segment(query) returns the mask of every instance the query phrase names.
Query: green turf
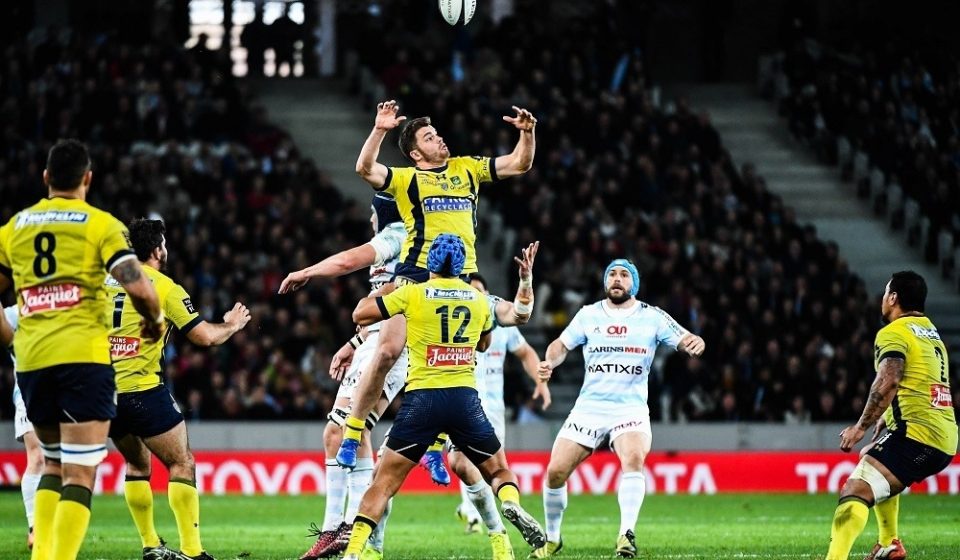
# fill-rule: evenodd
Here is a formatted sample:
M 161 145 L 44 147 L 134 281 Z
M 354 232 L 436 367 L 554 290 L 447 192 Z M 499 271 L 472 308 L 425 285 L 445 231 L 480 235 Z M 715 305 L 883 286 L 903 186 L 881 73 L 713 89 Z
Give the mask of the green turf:
M 782 495 L 668 496 L 647 496 L 637 528 L 640 558 L 726 559 L 747 558 L 780 559 L 822 559 L 826 549 L 835 497 Z M 248 552 L 251 559 L 296 559 L 312 542 L 304 536 L 309 522 L 322 520 L 323 499 L 318 497 L 202 497 L 203 543 L 218 560 L 232 560 Z M 486 537 L 465 534 L 453 514 L 457 497 L 413 495 L 397 498 L 386 543 L 387 558 L 490 558 Z M 960 502 L 957 497 L 910 495 L 902 499 L 901 532 L 911 560 L 960 558 Z M 620 520 L 615 496 L 571 496 L 563 527 L 565 547 L 559 558 L 610 558 Z M 80 559 L 139 559 L 140 542 L 121 497 L 95 497 L 92 523 Z M 29 558 L 24 547 L 20 494 L 6 492 L 0 495 L 0 559 Z M 157 495 L 156 516 L 159 533 L 177 545 L 176 529 L 164 495 Z M 876 539 L 876 525 L 872 516 L 862 537 L 857 541 L 851 558 L 860 559 Z M 518 559 L 526 556 L 527 547 L 511 527 L 511 534 Z M 526 505 L 542 521 L 541 497 L 526 497 Z

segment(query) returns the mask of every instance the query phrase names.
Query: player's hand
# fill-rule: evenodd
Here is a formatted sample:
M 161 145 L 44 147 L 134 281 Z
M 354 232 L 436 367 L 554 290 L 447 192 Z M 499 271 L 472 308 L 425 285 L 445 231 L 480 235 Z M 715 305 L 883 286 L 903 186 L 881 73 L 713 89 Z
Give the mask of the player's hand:
M 538 378 L 541 382 L 546 382 L 550 380 L 552 376 L 553 367 L 549 361 L 544 360 L 539 363 L 537 372 Z
M 232 309 L 224 314 L 223 319 L 224 323 L 231 324 L 235 326 L 237 330 L 241 330 L 248 324 L 251 319 L 251 314 L 248 308 L 240 302 L 237 302 Z
M 864 436 L 865 430 L 857 425 L 853 425 L 845 428 L 840 434 L 840 449 L 845 452 L 849 452 Z
M 876 442 L 880 436 L 886 428 L 886 421 L 882 416 L 875 424 L 873 433 L 871 438 L 871 442 Z
M 522 279 L 531 277 L 534 261 L 539 248 L 539 241 L 536 241 L 528 245 L 528 247 L 521 250 L 521 254 L 522 258 L 514 256 L 514 261 L 517 263 L 519 271 L 519 277 Z
M 691 356 L 698 357 L 702 355 L 705 349 L 705 342 L 702 337 L 689 333 L 682 340 L 682 350 Z
M 541 410 L 546 410 L 551 405 L 552 401 L 551 393 L 547 383 L 542 382 L 537 384 L 533 394 L 533 399 L 542 398 L 543 402 L 541 406 Z
M 155 321 L 151 319 L 141 318 L 140 325 L 140 333 L 142 338 L 150 342 L 155 342 L 161 340 L 166 330 L 166 320 L 161 317 L 161 321 Z
M 348 343 L 342 346 L 336 353 L 331 360 L 329 371 L 330 378 L 341 382 L 345 374 L 351 366 L 355 351 L 351 345 Z
M 503 120 L 514 125 L 518 130 L 532 132 L 537 124 L 537 120 L 530 111 L 514 106 L 511 108 L 516 112 L 516 116 L 503 116 Z
M 284 294 L 295 291 L 306 285 L 309 281 L 309 277 L 302 271 L 296 271 L 288 274 L 286 278 L 282 282 L 278 292 L 280 294 Z
M 390 101 L 382 102 L 377 105 L 377 114 L 375 122 L 375 129 L 387 131 L 396 127 L 408 117 L 398 115 L 399 107 L 395 99 Z

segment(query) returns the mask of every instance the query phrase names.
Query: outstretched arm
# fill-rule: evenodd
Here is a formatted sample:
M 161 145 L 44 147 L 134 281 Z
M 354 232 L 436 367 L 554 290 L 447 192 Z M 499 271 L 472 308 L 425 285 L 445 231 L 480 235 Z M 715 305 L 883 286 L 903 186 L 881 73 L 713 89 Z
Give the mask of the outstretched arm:
M 359 301 L 354 311 L 352 317 L 355 324 L 362 326 L 367 326 L 382 320 L 385 318 L 380 306 L 378 305 L 376 296 L 367 296 Z
M 375 125 L 362 148 L 356 166 L 356 172 L 375 189 L 383 189 L 388 173 L 388 168 L 377 161 L 381 145 L 387 133 L 392 129 L 397 127 L 407 117 L 398 115 L 399 108 L 395 100 L 378 103 Z
M 503 120 L 514 125 L 520 132 L 520 137 L 516 146 L 511 153 L 496 158 L 494 162 L 497 178 L 503 178 L 516 176 L 528 172 L 532 166 L 535 153 L 535 127 L 538 121 L 528 110 L 513 106 L 513 110 L 517 112 L 515 116 L 503 116 Z
M 207 347 L 220 345 L 224 343 L 234 334 L 245 327 L 251 319 L 251 315 L 249 309 L 241 303 L 237 302 L 233 308 L 224 315 L 222 323 L 210 323 L 205 320 L 186 333 L 187 338 L 194 344 Z
M 376 259 L 376 251 L 370 242 L 335 254 L 309 267 L 290 273 L 283 281 L 277 293 L 284 294 L 298 290 L 309 282 L 313 278 L 336 278 L 373 265 Z
M 688 332 L 681 339 L 677 347 L 677 349 L 687 353 L 692 356 L 699 357 L 705 351 L 705 342 L 702 337 Z

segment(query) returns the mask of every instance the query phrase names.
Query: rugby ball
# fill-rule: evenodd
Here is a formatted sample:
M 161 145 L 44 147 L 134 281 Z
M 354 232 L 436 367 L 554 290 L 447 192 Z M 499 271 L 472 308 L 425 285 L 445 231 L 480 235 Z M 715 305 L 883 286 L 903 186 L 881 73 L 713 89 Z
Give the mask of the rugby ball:
M 438 0 L 438 5 L 441 13 L 446 22 L 451 25 L 456 25 L 460 20 L 463 15 L 463 24 L 466 25 L 472 18 L 476 9 L 476 0 Z

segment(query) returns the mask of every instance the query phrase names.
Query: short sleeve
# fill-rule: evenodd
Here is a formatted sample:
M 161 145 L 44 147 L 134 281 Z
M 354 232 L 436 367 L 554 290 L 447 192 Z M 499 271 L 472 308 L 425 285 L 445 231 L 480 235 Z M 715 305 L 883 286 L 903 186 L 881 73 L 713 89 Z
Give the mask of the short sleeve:
M 12 263 L 9 254 L 9 246 L 8 248 L 10 231 L 13 220 L 12 220 L 0 228 L 0 274 L 6 276 L 12 280 Z
M 875 345 L 876 367 L 879 368 L 879 364 L 886 358 L 891 357 L 905 359 L 909 349 L 909 342 L 903 329 L 890 328 L 889 326 L 880 330 L 877 334 L 875 340 Z
M 3 309 L 3 311 L 7 322 L 11 327 L 15 332 L 18 327 L 19 317 L 19 313 L 16 305 L 12 305 Z
M 412 167 L 388 167 L 387 176 L 383 186 L 378 191 L 388 194 L 396 198 L 398 190 L 402 190 L 411 182 L 416 170 Z
M 382 266 L 389 261 L 398 257 L 401 251 L 403 242 L 406 236 L 406 232 L 402 224 L 396 223 L 385 228 L 371 239 L 369 243 L 375 249 L 375 261 L 372 266 Z
M 584 326 L 584 307 L 576 314 L 570 323 L 561 334 L 559 338 L 567 349 L 571 350 L 585 343 L 586 343 L 586 334 Z
M 482 334 L 485 334 L 493 330 L 495 326 L 494 320 L 490 308 L 489 303 L 482 307 L 484 314 L 484 319 L 482 331 Z
M 659 314 L 659 318 L 657 332 L 657 342 L 668 346 L 675 349 L 688 331 L 681 326 L 667 313 L 658 307 L 652 307 Z
M 100 240 L 100 255 L 102 260 L 105 264 L 105 268 L 109 272 L 119 263 L 131 259 L 136 258 L 131 246 L 128 230 L 121 222 L 112 216 L 107 214 L 103 234 Z
M 163 310 L 164 314 L 176 327 L 180 331 L 185 334 L 202 322 L 202 319 L 196 310 L 189 295 L 182 286 L 175 283 L 163 299 Z
M 491 294 L 486 295 L 487 300 L 489 313 L 490 313 L 495 326 L 501 326 L 497 317 L 496 309 L 499 303 L 504 300 L 498 296 Z
M 467 163 L 467 167 L 476 177 L 479 183 L 489 183 L 497 181 L 495 162 L 492 157 L 485 157 L 473 156 L 465 159 Z
M 405 312 L 408 307 L 413 296 L 413 292 L 418 288 L 418 284 L 409 284 L 399 288 L 387 295 L 377 297 L 376 300 L 384 319 L 391 317 L 397 314 Z
M 515 352 L 525 345 L 526 341 L 518 328 L 514 327 L 510 327 L 506 329 L 506 349 L 510 352 Z

